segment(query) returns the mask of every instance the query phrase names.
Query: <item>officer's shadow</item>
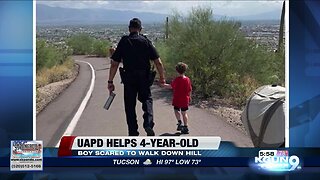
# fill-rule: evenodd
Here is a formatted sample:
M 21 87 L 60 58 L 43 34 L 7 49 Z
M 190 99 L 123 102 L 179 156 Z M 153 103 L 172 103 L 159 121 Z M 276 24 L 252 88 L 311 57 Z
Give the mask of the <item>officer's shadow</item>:
M 175 132 L 177 133 L 164 133 L 158 136 L 179 136 L 182 134 L 179 132 Z

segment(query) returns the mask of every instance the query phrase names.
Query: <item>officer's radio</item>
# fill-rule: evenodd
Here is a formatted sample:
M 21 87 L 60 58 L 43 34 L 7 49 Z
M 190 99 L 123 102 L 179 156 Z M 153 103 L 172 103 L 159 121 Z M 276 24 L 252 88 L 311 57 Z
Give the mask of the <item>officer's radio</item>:
M 115 93 L 111 92 L 110 95 L 107 100 L 104 106 L 104 107 L 107 111 L 110 107 L 116 95 Z

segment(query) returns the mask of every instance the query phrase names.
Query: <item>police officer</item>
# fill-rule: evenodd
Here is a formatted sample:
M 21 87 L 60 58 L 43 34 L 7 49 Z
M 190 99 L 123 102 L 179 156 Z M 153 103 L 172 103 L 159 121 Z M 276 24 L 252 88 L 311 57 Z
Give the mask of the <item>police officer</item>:
M 111 57 L 111 65 L 109 74 L 108 87 L 110 93 L 115 90 L 113 80 L 122 59 L 123 62 L 123 71 L 120 72 L 122 81 L 124 85 L 124 96 L 125 110 L 128 127 L 129 136 L 139 136 L 135 106 L 136 107 L 136 98 L 142 103 L 142 109 L 144 112 L 143 117 L 144 121 L 143 126 L 148 136 L 154 136 L 155 134 L 153 130 L 154 125 L 153 114 L 153 101 L 151 95 L 150 84 L 150 71 L 151 67 L 150 60 L 153 61 L 158 71 L 160 78 L 160 84 L 164 84 L 165 82 L 163 65 L 159 56 L 155 48 L 150 40 L 139 32 L 142 28 L 141 21 L 137 18 L 133 18 L 129 24 L 129 30 L 130 34 L 122 37 L 115 51 Z

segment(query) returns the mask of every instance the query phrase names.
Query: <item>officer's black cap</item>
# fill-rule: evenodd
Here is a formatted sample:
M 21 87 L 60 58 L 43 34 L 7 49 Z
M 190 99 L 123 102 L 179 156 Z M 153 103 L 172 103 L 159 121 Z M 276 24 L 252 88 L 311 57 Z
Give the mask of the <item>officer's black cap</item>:
M 137 18 L 133 18 L 131 21 L 130 19 L 129 28 L 136 28 L 140 29 L 143 28 L 141 24 L 141 21 Z

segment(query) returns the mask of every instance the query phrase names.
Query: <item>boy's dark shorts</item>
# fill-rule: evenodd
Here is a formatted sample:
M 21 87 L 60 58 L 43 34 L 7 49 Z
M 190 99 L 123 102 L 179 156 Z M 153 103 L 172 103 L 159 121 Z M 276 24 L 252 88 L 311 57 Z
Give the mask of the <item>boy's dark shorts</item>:
M 184 107 L 180 108 L 181 107 L 174 106 L 174 110 L 179 111 L 181 110 L 183 112 L 188 110 L 188 107 Z

